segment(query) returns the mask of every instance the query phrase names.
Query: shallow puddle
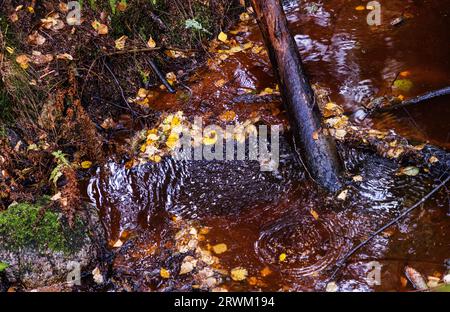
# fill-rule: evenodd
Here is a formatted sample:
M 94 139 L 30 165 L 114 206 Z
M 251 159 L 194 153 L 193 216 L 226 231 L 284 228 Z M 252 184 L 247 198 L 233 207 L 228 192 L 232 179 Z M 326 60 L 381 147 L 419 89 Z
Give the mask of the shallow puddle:
M 113 261 L 113 279 L 123 288 L 133 290 L 191 290 L 195 282 L 187 275 L 178 275 L 184 255 L 173 252 L 181 221 L 194 229 L 200 248 L 214 255 L 213 246 L 225 243 L 227 251 L 218 254 L 214 269 L 227 272 L 236 267 L 246 268 L 248 275 L 244 282 L 233 281 L 224 272 L 215 285 L 230 290 L 324 290 L 338 261 L 352 248 L 371 233 L 422 198 L 446 175 L 449 157 L 443 154 L 441 164 L 432 172 L 413 177 L 397 175 L 399 167 L 393 163 L 362 151 L 341 148 L 349 174 L 347 199 L 340 201 L 332 194 L 326 194 L 308 179 L 286 135 L 281 138 L 280 166 L 277 172 L 262 172 L 257 161 L 178 161 L 165 157 L 161 163 L 151 163 L 127 169 L 124 163 L 111 162 L 97 171 L 88 184 L 86 192 L 90 202 L 98 207 L 111 245 L 119 239 L 125 242 Z M 369 26 L 365 21 L 367 11 L 356 11 L 359 1 L 306 2 L 301 9 L 296 1 L 286 5 L 291 29 L 298 44 L 311 81 L 329 89 L 331 99 L 352 112 L 374 96 L 397 93 L 391 87 L 401 71 L 407 73 L 414 86 L 402 95 L 409 97 L 450 84 L 450 46 L 443 43 L 448 41 L 449 8 L 441 7 L 439 1 L 416 2 L 390 1 L 382 6 L 382 26 Z M 438 276 L 444 273 L 444 260 L 450 257 L 450 215 L 448 193 L 445 188 L 423 206 L 375 239 L 351 258 L 335 279 L 340 291 L 412 290 L 411 285 L 404 282 L 404 267 L 409 264 L 427 276 Z M 218 65 L 205 67 L 193 76 L 190 82 L 175 95 L 160 92 L 152 105 L 159 110 L 182 111 L 189 116 L 201 115 L 213 122 L 223 111 L 234 110 L 240 121 L 257 112 L 266 123 L 288 125 L 277 96 L 266 96 L 261 103 L 255 95 L 267 88 L 277 89 L 266 55 L 239 52 L 230 56 Z M 444 148 L 449 147 L 448 98 L 443 98 L 366 121 L 381 129 L 394 129 L 407 138 L 430 142 Z M 251 23 L 246 31 L 235 35 L 237 41 L 251 41 L 255 45 L 262 44 L 256 24 Z M 367 279 L 373 260 L 381 263 L 381 285 L 372 285 Z M 393 27 L 389 22 L 400 16 L 405 17 L 402 23 Z M 172 274 L 169 279 L 160 276 L 162 266 Z M 362 181 L 352 181 L 351 176 L 362 176 Z

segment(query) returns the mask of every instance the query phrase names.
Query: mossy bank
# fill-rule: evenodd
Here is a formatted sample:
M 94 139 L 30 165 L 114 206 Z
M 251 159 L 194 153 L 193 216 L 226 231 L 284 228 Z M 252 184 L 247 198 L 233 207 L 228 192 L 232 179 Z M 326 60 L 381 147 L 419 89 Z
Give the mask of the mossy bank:
M 95 211 L 88 213 L 93 215 L 85 218 L 81 216 L 76 219 L 73 228 L 69 227 L 62 214 L 55 210 L 44 208 L 44 201 L 35 204 L 23 203 L 11 205 L 8 209 L 0 213 L 0 264 L 2 269 L 0 273 L 4 282 L 9 284 L 22 285 L 26 290 L 66 282 L 68 274 L 76 267 L 80 266 L 81 270 L 86 270 L 93 266 L 101 254 L 101 240 L 104 233 L 99 233 L 98 221 Z

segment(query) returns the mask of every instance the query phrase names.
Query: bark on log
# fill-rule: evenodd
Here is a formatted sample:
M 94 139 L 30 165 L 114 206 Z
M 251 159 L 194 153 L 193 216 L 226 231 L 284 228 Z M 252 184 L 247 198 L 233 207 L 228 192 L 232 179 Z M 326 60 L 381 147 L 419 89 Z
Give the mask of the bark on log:
M 341 182 L 339 178 L 340 170 L 340 161 L 333 138 L 324 135 L 321 130 L 321 116 L 319 108 L 315 100 L 313 91 L 304 72 L 297 46 L 289 31 L 286 17 L 279 0 L 251 0 L 269 55 L 275 73 L 279 81 L 284 102 L 290 115 L 292 129 L 304 163 L 312 178 L 322 186 L 331 191 L 338 191 L 341 187 Z

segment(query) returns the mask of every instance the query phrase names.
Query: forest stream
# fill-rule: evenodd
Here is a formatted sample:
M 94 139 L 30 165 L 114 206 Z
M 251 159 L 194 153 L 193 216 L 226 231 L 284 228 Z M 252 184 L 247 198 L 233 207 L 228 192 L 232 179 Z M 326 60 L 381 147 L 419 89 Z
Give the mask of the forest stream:
M 409 291 L 414 289 L 404 278 L 404 268 L 409 265 L 426 276 L 442 277 L 446 272 L 445 260 L 450 258 L 450 215 L 448 191 L 445 187 L 418 209 L 371 241 L 348 260 L 337 275 L 333 276 L 338 261 L 357 244 L 429 193 L 445 176 L 450 158 L 444 152 L 440 169 L 411 176 L 397 174 L 400 165 L 366 150 L 338 146 L 349 177 L 346 197 L 341 200 L 323 191 L 309 178 L 295 152 L 287 130 L 280 137 L 280 165 L 276 172 L 263 172 L 256 161 L 183 161 L 165 157 L 160 161 L 129 167 L 126 162 L 112 158 L 106 165 L 93 171 L 83 184 L 84 200 L 98 208 L 113 255 L 110 259 L 112 282 L 106 288 L 133 290 L 188 290 L 197 289 L 243 291 L 295 291 L 330 290 L 330 281 L 340 291 Z M 366 13 L 354 9 L 360 1 L 324 1 L 290 2 L 284 7 L 310 81 L 329 90 L 330 99 L 351 113 L 372 97 L 388 94 L 401 95 L 407 98 L 450 85 L 450 47 L 448 43 L 449 8 L 442 7 L 442 1 L 384 1 L 382 20 L 392 21 L 402 15 L 401 22 L 385 22 L 380 27 L 365 24 Z M 229 54 L 216 64 L 206 64 L 192 76 L 185 85 L 178 85 L 176 95 L 156 89 L 154 108 L 167 112 L 182 111 L 188 118 L 200 115 L 212 120 L 225 111 L 234 111 L 236 120 L 244 121 L 257 113 L 265 123 L 288 125 L 286 114 L 278 97 L 269 95 L 278 87 L 267 56 L 257 51 L 263 44 L 257 24 L 254 20 L 231 29 L 227 36 L 241 43 L 251 42 L 247 50 Z M 427 142 L 444 150 L 450 147 L 448 96 L 380 115 L 363 122 L 379 130 L 392 129 L 412 141 Z M 245 101 L 249 91 L 269 93 L 263 103 Z M 380 283 L 371 283 L 367 276 L 377 263 L 381 266 Z M 393 86 L 400 72 L 412 85 L 397 91 Z M 129 140 L 139 129 L 125 123 L 130 131 L 117 135 L 116 140 Z M 193 272 L 198 260 L 207 263 Z M 179 275 L 181 266 L 187 271 Z

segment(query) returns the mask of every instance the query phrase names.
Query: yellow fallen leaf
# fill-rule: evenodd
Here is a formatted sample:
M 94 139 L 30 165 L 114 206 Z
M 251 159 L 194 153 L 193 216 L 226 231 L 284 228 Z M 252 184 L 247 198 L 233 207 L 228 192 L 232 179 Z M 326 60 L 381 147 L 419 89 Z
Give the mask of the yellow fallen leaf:
M 271 274 L 272 274 L 272 270 L 268 267 L 267 266 L 263 268 L 260 273 L 262 277 L 265 277 Z
M 151 36 L 147 42 L 147 46 L 150 48 L 154 48 L 156 47 L 156 43 L 154 39 L 153 39 Z
M 19 18 L 17 14 L 16 13 L 12 13 L 9 17 L 11 21 L 12 22 L 14 23 L 18 21 Z
M 156 163 L 159 163 L 162 159 L 160 155 L 153 155 L 149 157 L 150 160 Z
M 177 79 L 176 75 L 172 72 L 170 72 L 166 74 L 166 78 L 169 83 L 169 84 L 173 85 L 177 80 Z
M 96 20 L 94 20 L 91 25 L 94 29 L 95 30 L 96 30 L 99 35 L 104 35 L 108 34 L 108 29 L 107 25 L 101 23 Z
M 126 1 L 121 1 L 117 3 L 116 7 L 119 12 L 124 12 L 126 10 L 127 6 L 127 5 Z
M 213 251 L 217 254 L 221 254 L 227 251 L 227 245 L 223 243 L 221 243 L 216 245 L 215 245 L 212 247 Z
M 142 98 L 148 97 L 147 96 L 149 92 L 147 89 L 141 88 L 138 90 L 137 97 Z
M 178 144 L 179 140 L 179 135 L 176 133 L 171 133 L 168 138 L 166 142 L 166 146 L 170 149 L 174 149 Z
M 400 75 L 402 77 L 406 77 L 410 76 L 411 72 L 407 70 L 405 71 L 400 72 L 399 76 Z
M 87 169 L 91 168 L 93 163 L 90 161 L 84 161 L 81 163 L 81 167 L 84 169 Z
M 16 57 L 16 61 L 20 66 L 23 69 L 27 69 L 29 66 L 30 58 L 26 55 L 20 55 Z
M 319 215 L 315 210 L 311 209 L 310 212 L 314 219 L 317 220 L 319 219 Z
M 57 59 L 64 60 L 72 61 L 73 60 L 73 56 L 67 53 L 61 53 L 63 54 L 58 54 L 57 57 Z
M 114 243 L 113 248 L 119 248 L 123 246 L 123 242 L 119 239 Z
M 29 13 L 33 14 L 35 12 L 33 7 L 29 6 L 28 5 L 27 9 Z
M 7 46 L 6 49 L 9 54 L 13 54 L 15 50 L 14 49 L 14 48 Z
M 219 88 L 224 86 L 226 82 L 224 79 L 219 79 L 218 81 L 214 82 L 214 85 Z
M 287 257 L 286 253 L 283 253 L 279 255 L 279 260 L 280 262 L 284 262 L 285 261 Z
M 400 175 L 414 176 L 418 175 L 420 171 L 419 168 L 412 166 L 407 166 L 409 167 L 401 168 L 399 174 Z
M 240 20 L 244 22 L 247 21 L 251 20 L 250 19 L 250 15 L 247 13 L 245 12 L 240 15 Z
M 246 279 L 248 275 L 248 271 L 244 268 L 240 267 L 236 267 L 231 270 L 231 278 L 235 281 L 242 281 Z
M 116 40 L 115 41 L 115 45 L 116 49 L 121 50 L 123 50 L 125 47 L 126 40 L 129 38 L 125 35 L 124 35 L 122 36 Z
M 361 11 L 365 10 L 365 7 L 361 5 L 360 5 L 354 8 L 356 9 L 354 10 Z
M 219 119 L 226 122 L 233 121 L 236 117 L 236 113 L 233 111 L 227 111 L 223 113 L 219 116 Z
M 223 32 L 221 32 L 218 36 L 218 40 L 219 40 L 225 43 L 226 41 L 227 43 L 228 36 Z
M 167 269 L 163 268 L 161 268 L 160 271 L 160 275 L 162 278 L 169 279 L 170 277 L 170 273 Z
M 434 163 L 439 162 L 439 159 L 435 156 L 431 156 L 433 157 L 430 157 L 429 161 L 430 163 Z
M 213 145 L 217 142 L 218 136 L 216 131 L 214 130 L 212 130 L 203 137 L 203 144 L 206 145 Z
M 313 134 L 313 138 L 314 140 L 318 140 L 319 138 L 319 131 L 314 131 Z

